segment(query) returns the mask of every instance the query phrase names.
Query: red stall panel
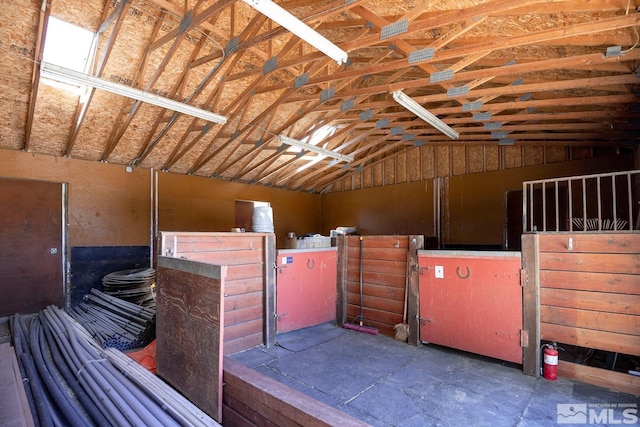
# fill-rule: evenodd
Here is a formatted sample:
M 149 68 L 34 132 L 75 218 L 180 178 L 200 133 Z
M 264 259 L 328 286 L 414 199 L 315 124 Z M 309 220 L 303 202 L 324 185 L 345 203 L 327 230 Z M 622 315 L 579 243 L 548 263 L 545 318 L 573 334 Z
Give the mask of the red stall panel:
M 280 333 L 299 329 L 335 320 L 336 315 L 337 248 L 318 249 L 281 250 L 277 252 L 276 301 L 277 323 L 277 332 Z
M 522 293 L 520 281 L 521 260 L 520 252 L 419 251 L 420 319 L 420 339 L 424 342 L 437 344 L 516 363 L 522 363 L 521 331 L 522 327 Z

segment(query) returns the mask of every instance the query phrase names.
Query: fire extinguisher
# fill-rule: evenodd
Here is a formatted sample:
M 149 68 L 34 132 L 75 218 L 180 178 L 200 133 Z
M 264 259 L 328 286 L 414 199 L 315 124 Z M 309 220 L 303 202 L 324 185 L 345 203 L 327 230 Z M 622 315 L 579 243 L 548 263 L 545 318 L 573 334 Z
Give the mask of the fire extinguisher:
M 555 342 L 551 344 L 545 344 L 542 346 L 543 352 L 543 362 L 542 371 L 543 377 L 547 379 L 553 381 L 557 380 L 558 358 L 558 348 Z

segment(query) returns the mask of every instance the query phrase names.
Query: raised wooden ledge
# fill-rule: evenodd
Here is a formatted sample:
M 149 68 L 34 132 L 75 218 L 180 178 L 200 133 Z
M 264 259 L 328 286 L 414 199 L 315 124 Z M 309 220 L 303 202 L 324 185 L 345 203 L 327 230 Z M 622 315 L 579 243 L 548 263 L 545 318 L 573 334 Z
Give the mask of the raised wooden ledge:
M 268 425 L 291 426 L 367 426 L 369 425 L 343 412 L 333 408 L 231 359 L 225 357 L 223 363 L 224 374 L 223 407 L 223 418 L 225 427 L 234 426 Z
M 602 369 L 563 361 L 558 361 L 558 374 L 560 377 L 583 382 L 598 386 L 612 389 L 637 396 L 640 396 L 640 377 L 638 377 L 620 372 Z

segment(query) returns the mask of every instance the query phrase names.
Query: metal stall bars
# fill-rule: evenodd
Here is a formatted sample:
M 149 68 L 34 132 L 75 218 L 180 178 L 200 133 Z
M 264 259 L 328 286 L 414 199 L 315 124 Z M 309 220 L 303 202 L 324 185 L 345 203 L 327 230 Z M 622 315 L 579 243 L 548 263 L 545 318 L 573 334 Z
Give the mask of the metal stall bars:
M 637 193 L 640 182 L 640 170 L 628 171 L 529 181 L 523 183 L 523 233 L 561 231 L 578 232 L 629 231 L 638 229 L 640 212 L 636 212 L 636 217 L 634 222 L 634 200 L 638 199 Z

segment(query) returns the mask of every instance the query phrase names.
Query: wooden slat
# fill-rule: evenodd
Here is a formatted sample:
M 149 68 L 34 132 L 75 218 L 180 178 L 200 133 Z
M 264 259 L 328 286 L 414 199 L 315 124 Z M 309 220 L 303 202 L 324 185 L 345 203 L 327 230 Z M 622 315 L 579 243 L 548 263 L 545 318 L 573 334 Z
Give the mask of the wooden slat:
M 569 271 L 558 271 L 542 270 L 540 273 L 540 286 L 546 288 L 555 288 L 605 292 L 627 294 L 640 295 L 640 280 L 637 275 Z
M 638 239 L 631 234 L 609 233 L 587 233 L 583 234 L 575 233 L 568 234 L 553 234 L 545 235 L 540 242 L 540 252 L 560 252 L 583 253 L 604 253 L 635 254 L 640 253 L 640 239 Z M 572 238 L 572 248 L 570 252 L 568 249 L 568 239 Z
M 217 251 L 207 251 L 203 250 L 199 251 L 188 252 L 180 251 L 176 253 L 176 257 L 214 264 L 231 266 L 238 265 L 244 266 L 251 264 L 262 264 L 263 250 L 239 250 Z
M 632 295 L 596 292 L 544 288 L 540 290 L 540 304 L 543 305 L 591 310 L 614 313 L 620 313 L 634 315 L 640 315 L 640 295 Z
M 391 247 L 363 247 L 363 251 L 365 254 L 365 258 L 371 260 L 404 261 L 403 254 L 406 258 L 407 247 L 396 248 L 391 246 L 396 244 L 395 242 L 388 245 Z M 359 255 L 359 247 L 349 248 L 349 252 L 348 252 L 350 259 L 358 259 Z
M 349 237 L 341 235 L 337 237 L 337 276 L 336 309 L 336 322 L 338 326 L 342 326 L 347 320 L 347 306 L 346 302 L 347 294 L 348 256 L 348 247 Z
M 563 361 L 558 361 L 558 373 L 559 377 L 583 382 L 606 388 L 613 389 L 624 393 L 628 393 L 636 396 L 640 396 L 640 377 L 614 371 L 596 368 L 584 365 L 580 365 Z
M 623 273 L 640 275 L 640 254 L 616 254 L 600 253 L 596 254 L 592 253 L 541 253 L 540 258 L 540 269 L 545 270 L 575 271 L 614 273 Z
M 225 311 L 228 312 L 239 309 L 245 309 L 249 307 L 258 306 L 262 306 L 264 297 L 263 292 L 254 292 L 250 293 L 238 295 L 225 296 Z
M 614 313 L 609 313 L 587 310 L 559 307 L 541 306 L 540 311 L 540 321 L 545 323 L 610 332 L 640 336 L 640 316 Z
M 363 272 L 375 272 L 387 274 L 396 274 L 404 277 L 406 274 L 406 251 L 404 254 L 404 259 L 400 261 L 373 259 L 368 258 L 367 250 L 363 250 L 365 258 L 363 260 Z M 355 271 L 359 272 L 359 266 L 360 262 L 358 257 L 354 258 L 349 258 L 348 263 L 348 270 L 351 272 Z
M 407 270 L 408 274 L 407 316 L 407 321 L 409 325 L 409 332 L 408 343 L 416 346 L 420 344 L 419 333 L 419 284 L 418 261 L 418 251 L 425 248 L 424 236 L 418 235 L 409 236 L 410 246 L 408 254 Z
M 228 268 L 228 279 L 232 281 L 234 280 L 252 278 L 264 278 L 264 267 L 262 263 L 258 264 L 236 265 L 230 265 Z
M 363 283 L 374 285 L 379 285 L 391 288 L 404 289 L 404 284 L 405 274 L 400 274 L 384 272 L 377 272 L 363 271 Z M 359 283 L 359 279 L 360 275 L 358 270 L 348 270 L 347 280 L 351 283 L 354 282 Z
M 234 325 L 251 321 L 258 319 L 262 319 L 264 313 L 264 309 L 262 305 L 257 305 L 249 307 L 243 308 L 238 308 L 234 310 L 225 311 L 225 327 L 233 326 Z
M 0 411 L 0 425 L 20 427 L 29 427 L 34 425 L 24 387 L 24 383 L 21 377 L 14 349 L 8 342 L 0 344 L 0 399 L 2 411 Z
M 247 336 L 259 334 L 262 334 L 263 330 L 263 325 L 264 323 L 262 317 L 259 318 L 232 325 L 225 325 L 224 333 L 225 335 L 225 343 L 231 341 Z
M 540 356 L 539 308 L 539 287 L 540 283 L 538 263 L 538 258 L 539 252 L 538 248 L 539 240 L 539 235 L 535 234 L 522 235 L 522 263 L 523 301 L 523 329 L 527 339 L 524 340 L 523 355 L 523 372 L 529 375 L 540 376 Z
M 254 277 L 250 278 L 235 280 L 227 280 L 225 290 L 225 296 L 245 294 L 246 293 L 261 292 L 263 289 L 263 279 L 259 277 Z
M 232 340 L 225 340 L 224 345 L 224 354 L 225 356 L 249 349 L 250 349 L 263 343 L 264 341 L 262 330 L 261 332 L 257 333 Z
M 557 325 L 545 323 L 541 323 L 541 339 L 543 340 L 596 349 L 625 354 L 640 356 L 640 337 L 636 336 L 571 327 Z
M 364 294 L 363 297 L 363 305 L 373 309 L 402 315 L 403 305 L 403 300 L 390 300 L 390 299 L 374 297 Z M 359 307 L 360 301 L 360 297 L 358 293 L 348 293 L 347 304 L 358 305 Z
M 378 285 L 367 283 L 363 283 L 363 294 L 374 297 L 383 298 L 391 300 L 402 301 L 404 300 L 404 288 L 393 286 Z M 359 282 L 348 282 L 347 290 L 351 294 L 359 295 Z

